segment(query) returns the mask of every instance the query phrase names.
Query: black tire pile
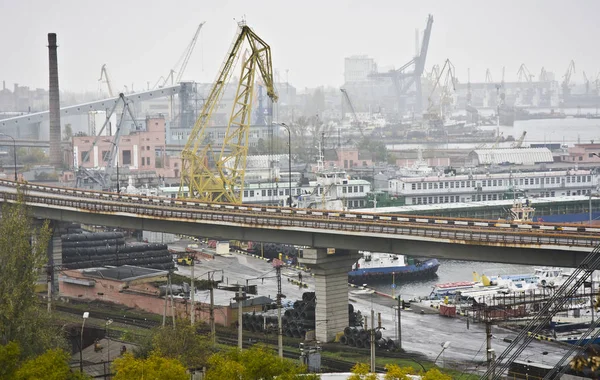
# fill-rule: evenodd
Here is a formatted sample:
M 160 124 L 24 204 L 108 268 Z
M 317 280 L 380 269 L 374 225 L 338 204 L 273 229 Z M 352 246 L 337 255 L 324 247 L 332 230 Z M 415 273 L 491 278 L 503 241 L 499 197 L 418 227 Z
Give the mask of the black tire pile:
M 63 259 L 63 267 L 67 269 L 78 269 L 94 267 L 130 265 L 162 270 L 173 269 L 175 265 L 166 244 L 146 244 L 126 245 L 123 232 L 103 232 L 101 233 L 91 233 L 69 234 L 61 236 Z
M 371 335 L 371 329 L 365 329 L 361 327 L 346 327 L 344 330 L 344 335 L 340 339 L 340 343 L 354 347 L 361 348 L 370 349 Z M 376 329 L 374 333 L 376 348 L 384 350 L 393 350 L 397 347 L 393 339 L 387 339 L 382 336 L 381 330 Z
M 279 253 L 282 253 L 285 258 L 285 256 L 292 257 L 298 257 L 298 250 L 295 246 L 287 244 L 263 243 L 261 253 L 261 247 L 260 243 L 254 243 L 253 248 L 249 251 L 254 254 L 261 255 L 263 252 L 264 257 L 271 258 L 279 258 Z
M 315 329 L 316 322 L 315 317 L 316 296 L 314 292 L 305 292 L 302 296 L 302 300 L 295 301 L 292 308 L 288 308 L 282 311 L 282 331 L 285 336 L 297 338 L 304 338 L 307 331 Z M 256 332 L 277 331 L 277 310 L 270 310 L 260 313 L 246 313 L 242 316 L 243 328 L 249 331 Z M 354 311 L 353 306 L 349 303 L 349 320 L 352 325 L 359 322 L 360 319 Z

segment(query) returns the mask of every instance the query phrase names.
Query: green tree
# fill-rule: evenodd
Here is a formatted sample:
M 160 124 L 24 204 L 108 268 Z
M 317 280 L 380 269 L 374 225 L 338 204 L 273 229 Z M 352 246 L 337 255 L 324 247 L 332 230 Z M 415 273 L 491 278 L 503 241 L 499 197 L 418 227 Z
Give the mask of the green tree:
M 35 286 L 38 277 L 47 259 L 46 252 L 51 235 L 51 231 L 47 222 L 43 223 L 41 227 L 34 228 L 29 210 L 22 201 L 21 192 L 20 199 L 15 205 L 5 204 L 2 208 L 2 218 L 0 222 L 0 267 L 2 271 L 0 278 L 0 345 L 13 341 L 19 344 L 23 357 L 30 357 L 42 353 L 50 348 L 61 348 L 66 347 L 66 342 L 58 328 L 54 327 L 53 322 L 47 314 L 38 312 L 38 307 L 35 292 Z
M 370 369 L 370 365 L 365 363 L 357 363 L 351 368 L 352 375 L 347 380 L 377 380 L 377 373 L 371 373 Z
M 20 360 L 21 352 L 19 345 L 15 342 L 10 342 L 5 345 L 0 345 L 0 380 L 7 380 L 12 379 L 16 370 L 18 369 Z
M 433 368 L 429 370 L 422 376 L 422 380 L 452 380 L 452 377 L 448 375 L 441 373 L 437 368 Z
M 148 358 L 135 358 L 131 353 L 127 353 L 114 361 L 113 368 L 115 373 L 114 380 L 140 380 L 144 379 L 149 380 L 187 380 L 189 377 L 184 366 L 179 360 L 175 359 L 162 357 L 159 353 L 153 351 Z
M 385 366 L 386 372 L 384 379 L 387 380 L 407 380 L 410 378 L 407 376 L 416 373 L 412 367 L 401 367 L 397 365 L 393 364 L 389 364 Z
M 181 320 L 176 325 L 176 330 L 171 327 L 158 328 L 154 333 L 152 339 L 152 345 L 153 349 L 165 357 L 176 359 L 183 363 L 188 368 L 200 368 L 206 365 L 210 356 L 213 352 L 211 343 L 206 335 L 199 335 L 197 332 L 197 326 L 191 326 L 188 322 Z
M 363 137 L 356 145 L 360 151 L 366 151 L 371 152 L 374 162 L 388 162 L 389 158 L 389 153 L 386 146 L 384 141 L 373 140 L 367 137 Z
M 296 365 L 291 361 L 286 359 L 282 359 L 275 355 L 271 349 L 261 345 L 256 345 L 242 352 L 237 349 L 233 349 L 215 354 L 210 357 L 208 363 L 208 370 L 206 374 L 206 380 L 219 380 L 228 379 L 251 380 L 259 379 L 266 380 L 270 380 L 276 378 L 282 380 L 294 380 L 298 379 L 311 380 L 315 380 L 321 377 L 315 374 L 303 375 L 306 371 L 305 367 Z
M 71 141 L 71 140 L 73 136 L 72 126 L 70 123 L 66 123 L 68 124 L 65 124 L 63 132 L 63 141 Z
M 40 379 L 51 380 L 80 380 L 89 379 L 89 377 L 77 371 L 72 371 L 68 364 L 70 357 L 65 351 L 58 349 L 55 350 L 51 349 L 40 355 L 23 363 L 19 369 L 14 373 L 13 380 L 36 380 Z

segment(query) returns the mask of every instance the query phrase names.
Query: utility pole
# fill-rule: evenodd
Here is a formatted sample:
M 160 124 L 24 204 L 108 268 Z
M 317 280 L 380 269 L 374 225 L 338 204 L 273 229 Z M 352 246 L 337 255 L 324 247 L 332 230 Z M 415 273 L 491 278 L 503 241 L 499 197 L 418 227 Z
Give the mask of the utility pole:
M 371 351 L 370 356 L 370 360 L 371 372 L 374 373 L 376 372 L 375 357 L 375 316 L 374 311 L 375 310 L 371 309 L 371 320 L 370 341 L 370 349 Z
M 170 293 L 171 303 L 171 308 L 173 324 L 173 329 L 177 328 L 176 327 L 176 324 L 175 309 L 173 293 L 172 284 L 171 272 L 169 272 L 169 276 L 168 280 Z
M 47 274 L 47 311 L 50 315 L 51 311 L 51 307 L 52 289 L 52 269 L 53 269 L 51 265 L 48 265 Z M 52 243 L 52 239 L 50 243 L 51 245 Z
M 486 355 L 488 372 L 490 370 L 493 364 L 493 358 L 492 353 L 493 355 L 492 342 L 492 338 L 491 321 L 490 321 L 487 308 L 486 307 L 485 313 L 486 319 L 485 317 L 486 339 Z M 493 378 L 493 374 L 491 378 L 492 380 Z
M 401 316 L 402 302 L 401 297 L 399 294 L 397 298 L 398 302 L 397 319 L 398 340 L 398 348 L 402 349 L 402 331 Z
M 210 287 L 210 321 L 211 337 L 211 341 L 213 345 L 214 347 L 216 343 L 215 316 L 214 318 L 214 289 L 212 281 L 211 280 Z
M 246 299 L 248 298 L 243 295 L 243 286 L 240 285 L 238 288 L 238 294 L 236 298 L 235 299 L 237 303 L 238 301 L 238 346 L 239 350 L 243 350 L 242 339 L 242 330 L 243 318 L 242 320 L 243 312 L 243 307 L 242 302 Z
M 192 258 L 191 265 L 191 288 L 190 293 L 191 291 L 191 306 L 190 317 L 191 325 L 194 326 L 195 322 L 195 300 L 194 273 L 195 262 L 194 258 Z
M 283 342 L 281 310 L 282 303 L 281 302 L 282 297 L 281 276 L 281 266 L 277 265 L 276 269 L 277 279 L 277 288 L 278 292 L 277 296 L 278 320 L 278 353 L 280 358 L 283 358 Z

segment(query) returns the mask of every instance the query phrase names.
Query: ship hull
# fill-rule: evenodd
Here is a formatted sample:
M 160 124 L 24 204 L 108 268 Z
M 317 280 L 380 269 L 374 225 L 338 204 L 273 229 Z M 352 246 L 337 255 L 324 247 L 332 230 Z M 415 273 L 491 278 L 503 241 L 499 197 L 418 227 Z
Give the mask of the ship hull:
M 431 259 L 422 262 L 418 265 L 414 264 L 403 266 L 372 268 L 368 268 L 355 270 L 348 273 L 348 278 L 350 283 L 373 283 L 392 282 L 394 279 L 396 283 L 404 280 L 408 280 L 426 278 L 435 276 L 440 265 L 438 259 Z

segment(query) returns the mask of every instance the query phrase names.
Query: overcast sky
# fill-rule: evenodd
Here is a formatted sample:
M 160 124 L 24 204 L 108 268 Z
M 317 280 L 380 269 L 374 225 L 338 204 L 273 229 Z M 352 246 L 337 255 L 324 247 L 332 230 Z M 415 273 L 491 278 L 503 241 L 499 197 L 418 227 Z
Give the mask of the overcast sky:
M 600 34 L 600 0 L 512 0 L 492 1 L 470 0 L 411 1 L 389 0 L 304 0 L 298 1 L 268 0 L 102 0 L 0 0 L 0 81 L 5 80 L 9 89 L 16 83 L 32 87 L 48 88 L 47 32 L 58 34 L 60 86 L 63 91 L 97 90 L 101 65 L 106 63 L 115 86 L 118 90 L 133 83 L 137 90 L 167 74 L 180 57 L 201 21 L 207 21 L 183 79 L 212 82 L 238 27 L 234 20 L 245 16 L 249 26 L 271 46 L 274 66 L 280 73 L 280 81 L 287 80 L 300 89 L 322 85 L 341 86 L 343 82 L 344 57 L 356 54 L 366 54 L 374 58 L 380 67 L 400 66 L 414 56 L 415 28 L 424 29 L 427 13 L 435 17 L 426 69 L 449 58 L 454 63 L 459 79 L 464 82 L 470 67 L 472 81 L 484 80 L 486 68 L 490 68 L 495 80 L 500 80 L 502 67 L 506 65 L 506 80 L 514 80 L 520 63 L 525 63 L 533 74 L 538 75 L 542 66 L 562 77 L 571 59 L 575 60 L 577 71 L 573 79 L 582 83 L 582 71 L 593 77 L 600 71 L 600 51 L 597 47 L 597 39 Z

